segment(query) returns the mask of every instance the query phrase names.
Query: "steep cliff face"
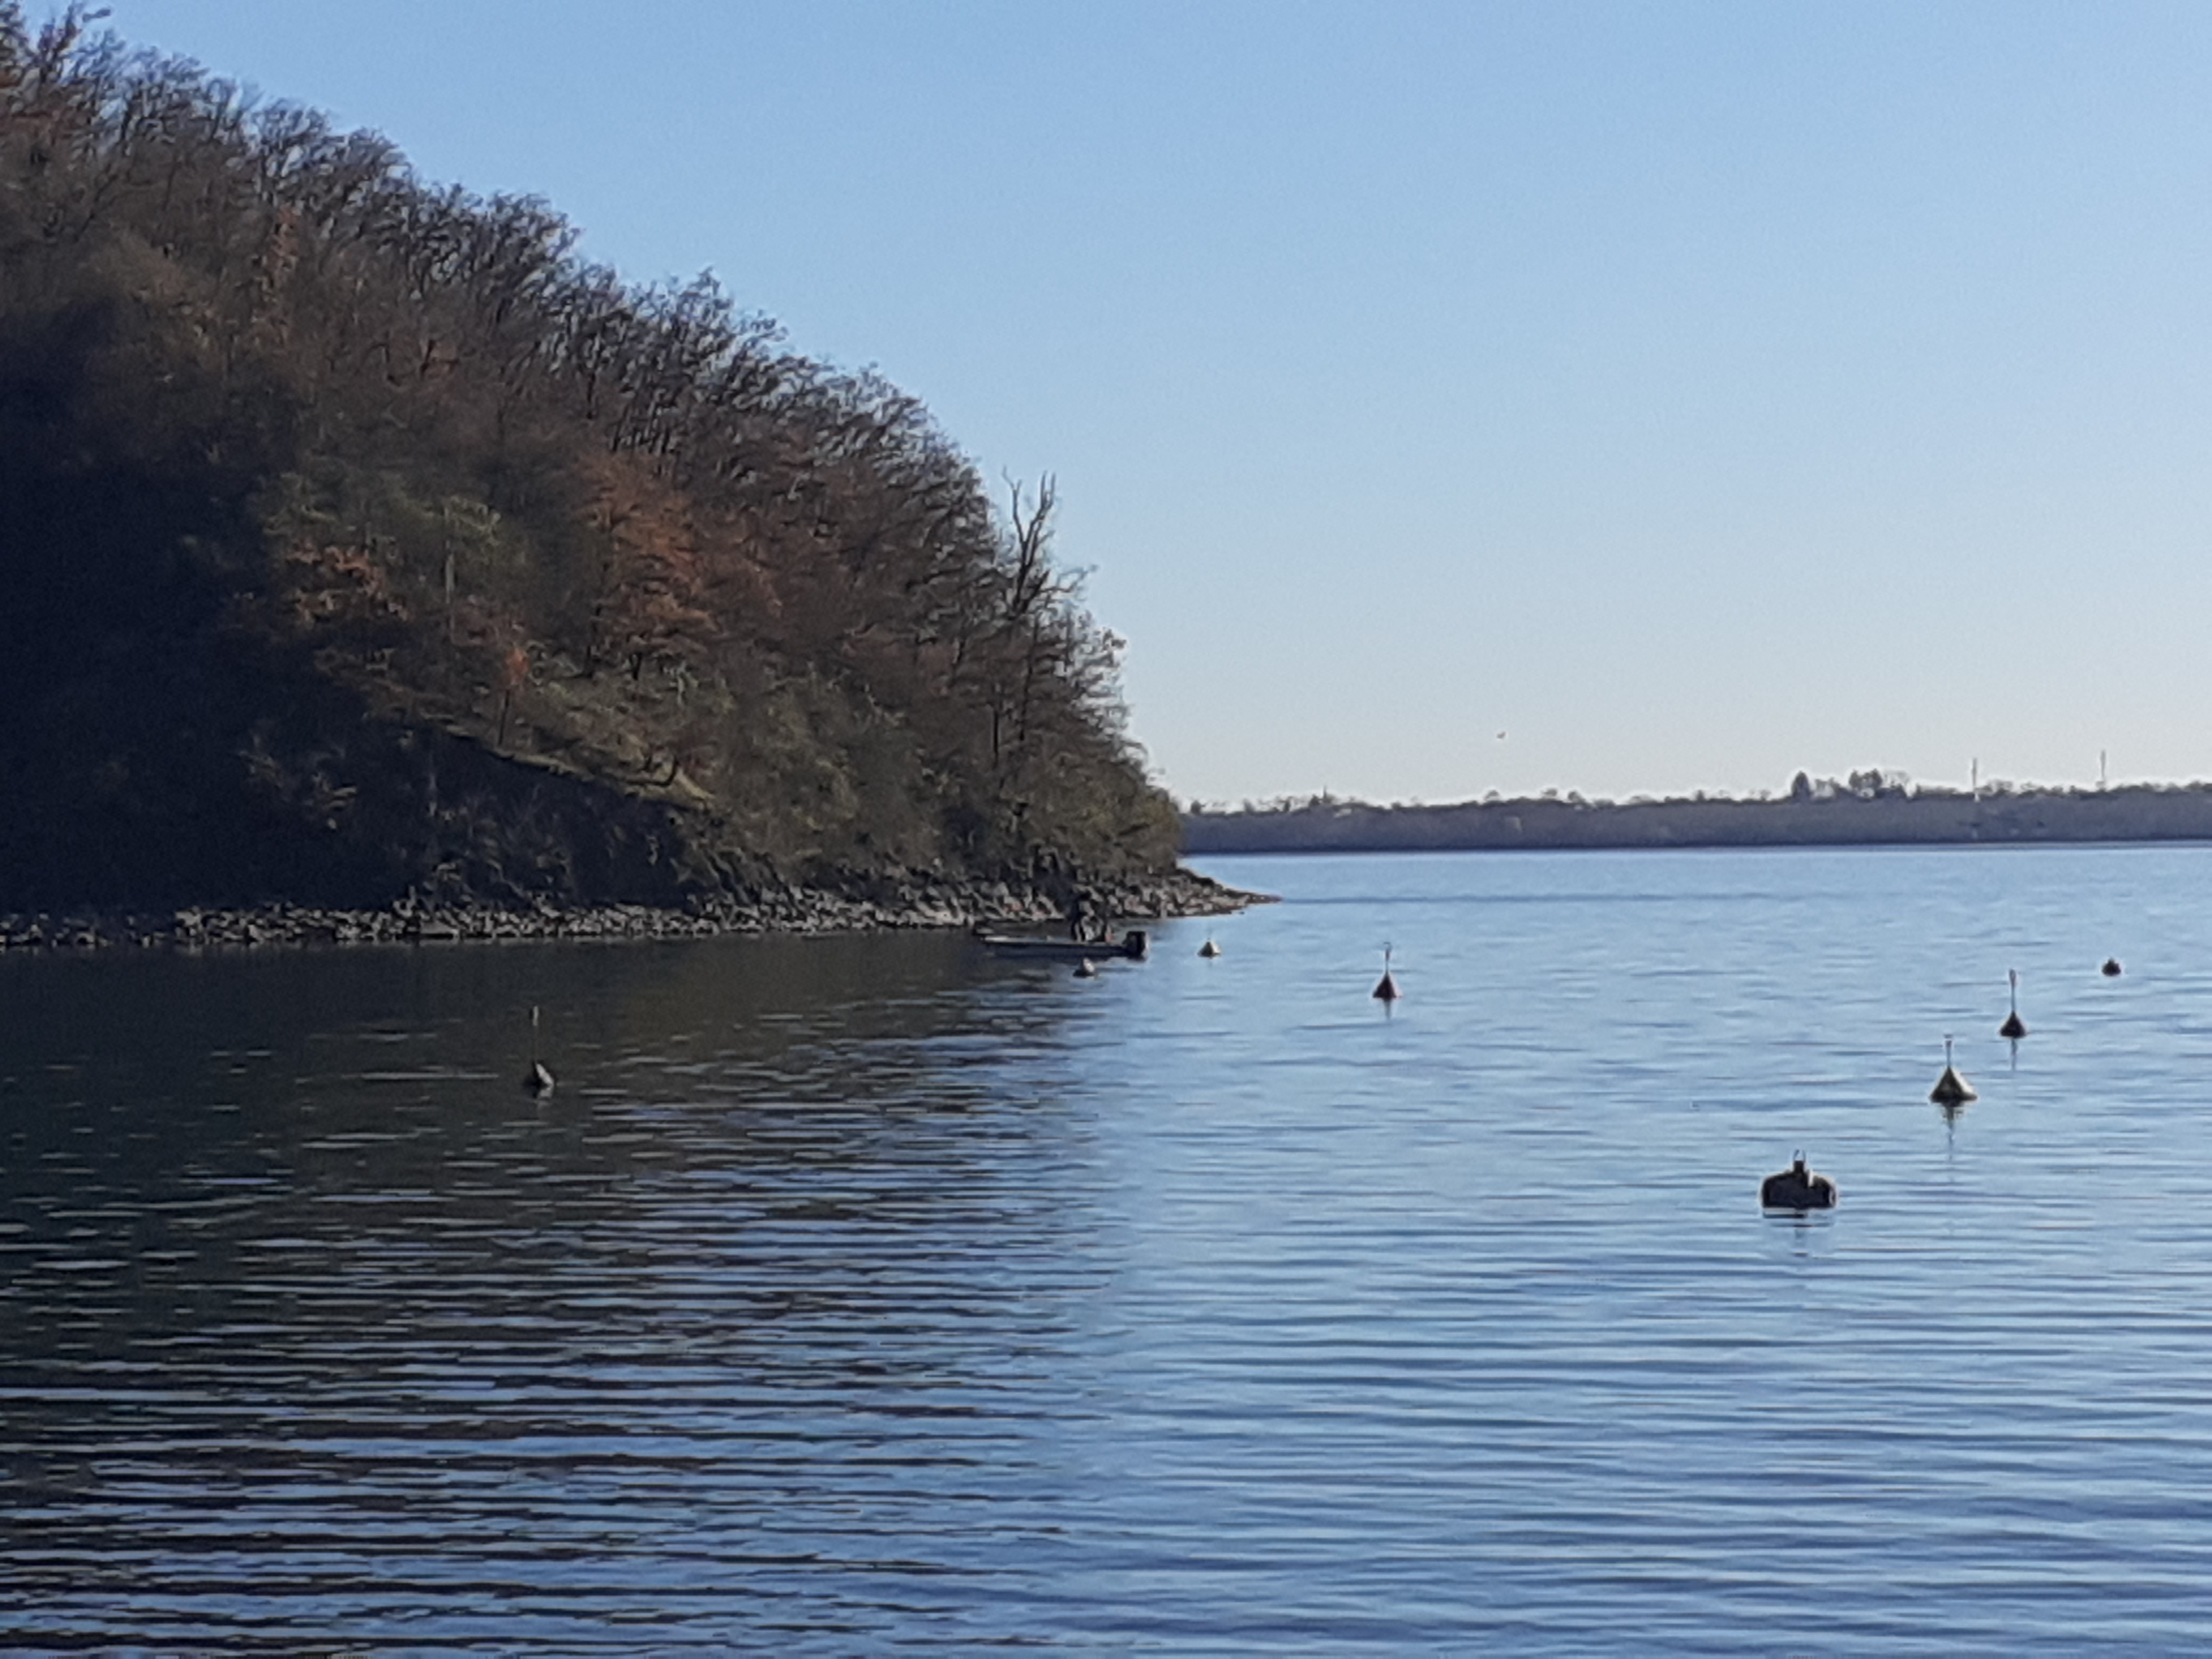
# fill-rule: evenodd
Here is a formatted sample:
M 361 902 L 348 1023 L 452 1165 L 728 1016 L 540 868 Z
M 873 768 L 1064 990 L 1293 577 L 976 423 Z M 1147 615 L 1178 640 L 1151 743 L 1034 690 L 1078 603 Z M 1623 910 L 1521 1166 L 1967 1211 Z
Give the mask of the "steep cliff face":
M 8 704 L 14 716 L 0 744 L 0 773 L 9 781 L 0 811 L 0 908 L 47 908 L 84 903 L 164 908 L 185 904 L 251 905 L 272 901 L 375 908 L 410 894 L 446 902 L 680 904 L 699 896 L 743 891 L 769 873 L 708 804 L 594 780 L 547 760 L 500 754 L 471 735 L 374 712 L 359 695 L 296 664 L 287 671 L 250 641 L 213 631 L 165 641 L 114 633 L 90 650 L 76 671 Z
M 498 903 L 676 902 L 779 880 L 850 885 L 907 870 L 982 878 L 1070 865 L 1113 876 L 1172 866 L 1176 821 L 1122 729 L 1116 641 L 1053 562 L 1050 481 L 995 506 L 973 466 L 910 396 L 799 356 L 711 285 L 635 289 L 573 257 L 574 232 L 542 203 L 428 186 L 387 143 L 291 106 L 254 107 L 199 70 L 87 37 L 73 15 L 35 33 L 0 0 L 0 905 L 381 903 L 425 891 Z
M 325 742 L 285 766 L 272 757 L 269 783 L 290 808 L 303 838 L 331 837 L 331 848 L 315 865 L 352 878 L 357 902 L 378 902 L 401 887 L 431 902 L 565 906 L 611 900 L 672 907 L 747 892 L 768 873 L 728 842 L 726 825 L 698 805 L 645 796 L 489 752 L 471 739 L 430 730 L 365 722 L 349 741 Z

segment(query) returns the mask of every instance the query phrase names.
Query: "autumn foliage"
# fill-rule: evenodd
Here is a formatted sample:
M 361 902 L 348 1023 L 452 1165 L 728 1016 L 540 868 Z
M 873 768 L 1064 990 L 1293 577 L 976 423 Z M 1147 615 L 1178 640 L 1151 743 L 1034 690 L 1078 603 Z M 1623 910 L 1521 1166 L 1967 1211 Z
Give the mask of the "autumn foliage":
M 1176 823 L 1123 731 L 1115 639 L 1051 557 L 1052 483 L 994 494 L 916 400 L 872 374 L 842 372 L 791 352 L 771 322 L 738 312 L 711 281 L 639 289 L 577 256 L 575 231 L 543 202 L 428 185 L 387 142 L 88 31 L 76 12 L 36 31 L 0 3 L 0 762 L 19 785 L 0 815 L 0 897 L 335 886 L 384 891 L 496 864 L 500 776 L 553 780 L 665 809 L 671 865 L 690 886 L 909 869 L 1022 875 L 1041 863 L 1128 872 L 1172 860 Z M 574 858 L 539 881 L 505 860 L 509 894 L 587 886 Z M 450 782 L 463 751 L 476 793 L 462 822 Z

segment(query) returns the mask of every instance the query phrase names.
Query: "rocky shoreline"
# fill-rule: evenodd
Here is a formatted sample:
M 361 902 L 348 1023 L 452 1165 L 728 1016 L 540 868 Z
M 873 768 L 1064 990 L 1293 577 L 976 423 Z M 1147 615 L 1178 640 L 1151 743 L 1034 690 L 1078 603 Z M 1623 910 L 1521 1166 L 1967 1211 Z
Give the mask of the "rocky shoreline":
M 720 898 L 679 908 L 630 904 L 513 908 L 406 900 L 385 909 L 359 910 L 275 903 L 246 908 L 187 908 L 157 913 L 100 910 L 0 915 L 0 950 L 198 949 L 289 945 L 464 943 L 540 939 L 601 940 L 692 938 L 732 934 L 817 934 L 1000 925 L 1057 924 L 1065 914 L 1062 904 L 1046 893 L 1000 882 L 887 882 L 867 894 L 791 886 L 738 899 Z M 1127 922 L 1231 914 L 1272 896 L 1235 890 L 1185 869 L 1153 878 L 1093 886 L 1109 913 Z

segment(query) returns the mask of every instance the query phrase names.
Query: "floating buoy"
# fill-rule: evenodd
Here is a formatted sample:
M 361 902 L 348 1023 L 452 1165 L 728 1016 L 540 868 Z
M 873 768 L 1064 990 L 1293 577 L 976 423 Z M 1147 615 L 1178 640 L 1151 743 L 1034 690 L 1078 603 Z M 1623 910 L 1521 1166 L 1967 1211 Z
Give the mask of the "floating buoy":
M 1394 1002 L 1400 998 L 1401 994 L 1390 969 L 1392 947 L 1386 943 L 1385 951 L 1385 968 L 1383 975 L 1371 994 L 1373 998 L 1388 1003 Z
M 1763 1207 L 1799 1210 L 1834 1207 L 1838 1194 L 1835 1182 L 1826 1176 L 1808 1170 L 1802 1152 L 1796 1153 L 1790 1168 L 1765 1178 L 1760 1192 Z
M 2120 963 L 2114 958 L 2108 957 L 2103 963 L 2100 970 L 2103 975 L 2108 977 L 2118 977 L 2122 974 L 2123 970 Z
M 1209 959 L 1218 957 L 1222 954 L 1221 949 L 1212 939 L 1208 937 L 1200 949 L 1198 955 L 1201 957 Z
M 2011 1010 L 2006 1020 L 1999 1029 L 1999 1036 L 2015 1041 L 2026 1036 L 2028 1029 L 2019 1017 L 2017 1007 L 2017 993 L 2018 975 L 2016 970 L 2008 970 L 2011 1000 Z
M 1946 1061 L 1944 1069 L 1930 1092 L 1929 1100 L 1941 1105 L 1957 1105 L 1977 1099 L 1978 1094 L 1956 1070 L 1952 1060 L 1953 1038 L 1948 1034 L 1945 1038 Z
M 552 1091 L 555 1086 L 555 1079 L 552 1074 L 538 1058 L 538 1045 L 540 1016 L 539 1007 L 533 1004 L 531 1012 L 532 1040 L 530 1065 L 523 1080 L 524 1086 L 534 1095 L 541 1097 Z
M 1097 975 L 1097 968 L 1090 958 L 1083 958 L 1073 971 L 1073 976 L 1079 979 L 1094 978 Z

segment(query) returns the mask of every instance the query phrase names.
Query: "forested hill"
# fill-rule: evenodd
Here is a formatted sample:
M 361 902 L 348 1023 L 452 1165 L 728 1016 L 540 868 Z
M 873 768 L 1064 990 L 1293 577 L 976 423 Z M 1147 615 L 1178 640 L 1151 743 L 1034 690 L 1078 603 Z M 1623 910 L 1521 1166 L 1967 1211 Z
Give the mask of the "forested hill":
M 1003 501 L 912 396 L 793 353 L 771 323 L 736 311 L 712 282 L 640 289 L 577 256 L 575 230 L 543 203 L 426 184 L 390 143 L 85 30 L 79 13 L 34 31 L 15 3 L 0 7 L 0 904 L 304 902 L 680 900 L 772 882 L 841 882 L 904 872 L 1027 881 L 1040 871 L 1138 873 L 1173 865 L 1178 824 L 1123 732 L 1115 640 L 1052 561 L 1050 483 Z

